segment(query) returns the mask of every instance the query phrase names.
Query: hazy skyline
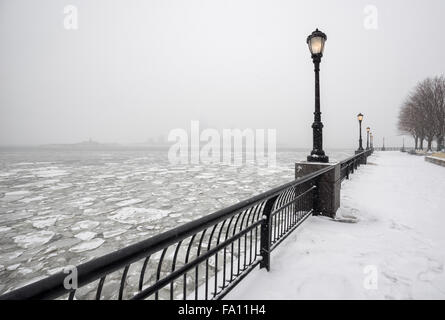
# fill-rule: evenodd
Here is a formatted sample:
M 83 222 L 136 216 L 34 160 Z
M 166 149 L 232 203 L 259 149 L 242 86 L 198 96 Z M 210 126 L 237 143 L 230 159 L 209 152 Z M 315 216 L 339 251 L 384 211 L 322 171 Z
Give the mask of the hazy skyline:
M 321 104 L 325 149 L 357 147 L 358 126 L 356 115 L 360 112 L 365 115 L 363 126 L 371 126 L 375 139 L 375 145 L 380 145 L 383 135 L 387 145 L 401 145 L 397 130 L 397 115 L 402 101 L 417 82 L 427 77 L 443 74 L 445 45 L 440 39 L 445 23 L 441 16 L 445 10 L 445 2 L 441 0 L 339 1 L 220 1 L 207 0 L 167 1 L 48 1 L 0 0 L 0 145 L 30 145 L 52 143 L 72 143 L 91 139 L 102 142 L 135 143 L 165 135 L 174 128 L 189 129 L 191 120 L 199 120 L 202 128 L 277 129 L 278 144 L 303 148 L 312 146 L 312 131 L 314 96 L 314 77 L 312 61 L 305 41 L 307 36 L 317 27 L 327 34 L 328 39 L 321 65 Z M 64 29 L 64 7 L 73 4 L 78 10 L 78 30 Z M 364 21 L 370 14 L 364 11 L 367 5 L 375 6 L 378 14 L 378 29 L 365 28 Z

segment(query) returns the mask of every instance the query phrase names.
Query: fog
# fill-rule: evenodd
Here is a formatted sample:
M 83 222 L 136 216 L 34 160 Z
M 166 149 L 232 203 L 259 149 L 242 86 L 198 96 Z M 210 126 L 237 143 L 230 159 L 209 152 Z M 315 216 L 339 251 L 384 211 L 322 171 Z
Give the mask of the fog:
M 360 112 L 365 115 L 363 125 L 372 127 L 377 147 L 384 136 L 386 146 L 400 146 L 402 139 L 396 128 L 398 111 L 403 99 L 416 83 L 426 77 L 442 74 L 445 70 L 443 37 L 445 4 L 444 0 L 338 1 L 245 0 L 227 1 L 203 0 L 143 0 L 48 1 L 0 0 L 0 145 L 36 145 L 50 143 L 73 143 L 90 139 L 101 142 L 136 143 L 167 135 L 173 128 L 189 129 L 191 120 L 199 120 L 202 128 L 277 129 L 278 145 L 305 148 L 311 147 L 314 104 L 314 71 L 305 38 L 317 27 L 328 36 L 321 66 L 321 105 L 325 148 L 352 148 L 357 146 L 358 126 L 356 115 Z M 64 8 L 70 4 L 77 8 L 78 29 L 66 29 Z M 376 23 L 369 25 L 370 13 L 368 4 L 377 10 Z

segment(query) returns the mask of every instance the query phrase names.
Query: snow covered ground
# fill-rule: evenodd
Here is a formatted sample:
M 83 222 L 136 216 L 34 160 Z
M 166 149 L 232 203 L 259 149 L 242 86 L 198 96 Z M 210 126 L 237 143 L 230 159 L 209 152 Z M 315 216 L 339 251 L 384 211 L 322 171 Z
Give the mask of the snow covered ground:
M 423 157 L 414 156 L 398 152 L 376 152 L 368 161 L 368 165 L 360 167 L 358 171 L 342 184 L 341 197 L 341 209 L 336 213 L 350 224 L 322 217 L 312 217 L 298 229 L 272 253 L 271 271 L 256 270 L 240 283 L 225 299 L 445 299 L 445 168 L 424 161 Z

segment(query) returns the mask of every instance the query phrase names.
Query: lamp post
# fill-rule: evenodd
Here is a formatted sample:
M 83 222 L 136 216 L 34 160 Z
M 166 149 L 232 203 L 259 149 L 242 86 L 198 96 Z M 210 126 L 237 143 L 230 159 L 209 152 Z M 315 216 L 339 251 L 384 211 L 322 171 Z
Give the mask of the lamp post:
M 319 74 L 320 68 L 319 68 L 322 56 L 323 56 L 324 46 L 328 36 L 317 29 L 313 33 L 307 37 L 307 42 L 311 55 L 314 64 L 315 80 L 315 102 L 314 123 L 312 124 L 313 132 L 313 149 L 307 159 L 308 162 L 315 162 L 328 163 L 329 161 L 328 155 L 326 156 L 322 146 L 322 131 L 323 125 L 321 121 L 320 102 L 320 93 Z
M 369 142 L 370 127 L 368 127 L 366 128 L 367 132 L 367 145 L 366 150 L 369 150 L 370 149 Z
M 372 150 L 373 148 L 373 135 L 374 134 L 370 133 L 370 146 Z
M 357 116 L 359 123 L 359 147 L 356 152 L 356 154 L 359 153 L 363 152 L 364 150 L 362 146 L 362 131 L 361 127 L 363 118 L 363 114 L 359 113 Z
M 385 151 L 385 139 L 383 136 L 383 144 L 382 151 Z

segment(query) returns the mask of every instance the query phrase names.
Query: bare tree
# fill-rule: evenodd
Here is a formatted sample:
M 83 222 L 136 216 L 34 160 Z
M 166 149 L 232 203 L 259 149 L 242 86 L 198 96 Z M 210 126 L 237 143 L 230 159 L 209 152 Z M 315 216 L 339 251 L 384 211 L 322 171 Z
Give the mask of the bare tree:
M 436 138 L 438 149 L 442 147 L 444 141 L 445 131 L 445 76 L 428 78 L 418 83 L 412 92 L 408 96 L 404 102 L 399 113 L 398 128 L 401 133 L 412 135 L 415 141 L 415 147 L 423 150 L 423 141 L 426 139 L 428 143 L 428 150 L 432 151 L 432 143 Z
M 437 151 L 442 150 L 443 146 L 445 131 L 445 76 L 436 77 L 432 80 L 434 100 L 434 109 L 435 107 L 434 113 L 435 117 L 434 118 L 434 125 L 435 133 L 437 144 Z

